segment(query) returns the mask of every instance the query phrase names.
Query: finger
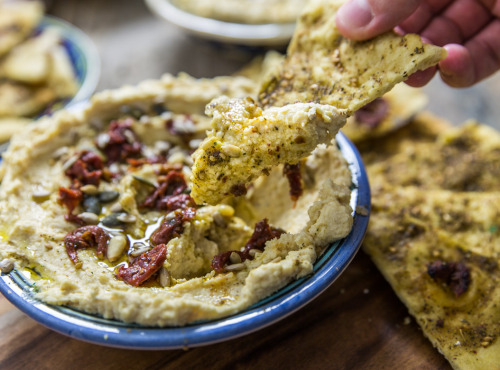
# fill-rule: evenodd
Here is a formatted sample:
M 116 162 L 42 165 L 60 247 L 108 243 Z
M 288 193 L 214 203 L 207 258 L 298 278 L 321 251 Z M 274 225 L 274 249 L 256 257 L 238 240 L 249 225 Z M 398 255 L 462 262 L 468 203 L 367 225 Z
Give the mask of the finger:
M 443 16 L 434 19 L 429 25 L 426 29 L 421 32 L 422 36 L 428 39 L 434 44 L 439 46 L 443 46 L 450 43 L 462 44 L 465 40 L 459 25 L 452 20 Z
M 458 0 L 453 2 L 445 9 L 441 15 L 433 19 L 425 29 L 421 31 L 421 35 L 427 38 L 437 45 L 442 46 L 453 43 L 462 44 L 488 24 L 492 18 L 490 11 L 480 3 L 474 0 Z
M 461 45 L 454 44 L 444 46 L 448 53 L 448 57 L 439 63 L 439 68 L 441 77 L 444 82 L 453 87 L 465 87 L 470 86 L 474 83 L 476 79 L 472 56 L 467 48 Z
M 455 0 L 428 0 L 422 2 L 415 12 L 414 12 L 406 19 L 400 23 L 400 28 L 406 32 L 404 33 L 419 33 L 428 25 L 435 15 L 439 13 L 451 3 Z
M 478 82 L 491 75 L 500 69 L 500 18 L 493 21 L 476 35 L 473 39 L 466 43 L 465 46 L 469 52 L 473 60 L 475 75 L 475 82 Z
M 486 27 L 464 46 L 454 44 L 445 46 L 448 52 L 448 57 L 439 63 L 439 68 L 443 81 L 451 86 L 458 87 L 467 87 L 491 75 L 500 69 L 500 39 L 498 36 L 500 33 L 500 20 L 495 20 Z
M 437 67 L 431 67 L 427 69 L 422 71 L 418 71 L 411 75 L 405 82 L 408 85 L 414 87 L 421 87 L 425 85 L 433 78 L 437 71 Z
M 496 17 L 500 18 L 500 1 L 498 0 L 480 0 L 480 1 L 486 8 L 490 9 L 492 15 L 493 15 Z
M 355 40 L 365 40 L 391 30 L 410 15 L 418 7 L 422 0 L 351 0 L 341 6 L 337 13 L 336 21 L 339 31 L 346 37 Z
M 449 7 L 443 12 L 443 16 L 453 21 L 459 28 L 463 37 L 467 40 L 474 35 L 486 25 L 492 18 L 491 11 L 481 3 L 475 0 L 459 0 L 451 3 Z

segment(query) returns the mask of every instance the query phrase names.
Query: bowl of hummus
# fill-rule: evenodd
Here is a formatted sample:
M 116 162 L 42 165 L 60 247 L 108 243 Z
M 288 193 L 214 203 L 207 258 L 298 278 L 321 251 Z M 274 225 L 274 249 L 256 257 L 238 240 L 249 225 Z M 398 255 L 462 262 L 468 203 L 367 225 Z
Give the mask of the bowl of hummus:
M 370 200 L 367 179 L 359 155 L 353 145 L 341 134 L 329 145 L 320 145 L 311 155 L 295 165 L 276 167 L 252 183 L 244 195 L 225 199 L 214 205 L 196 204 L 190 195 L 192 154 L 206 135 L 210 120 L 204 113 L 205 104 L 221 94 L 236 98 L 255 94 L 255 83 L 246 77 L 219 77 L 212 79 L 195 79 L 183 74 L 96 94 L 87 104 L 43 118 L 13 138 L 1 164 L 0 209 L 0 291 L 14 304 L 36 320 L 57 331 L 75 338 L 115 347 L 161 349 L 197 346 L 240 336 L 268 325 L 292 313 L 312 300 L 332 283 L 347 266 L 359 248 L 367 226 Z M 233 147 L 224 147 L 214 158 L 238 155 Z
M 294 32 L 296 20 L 305 2 L 301 0 L 250 1 L 229 0 L 216 2 L 208 0 L 202 1 L 144 0 L 151 11 L 159 17 L 195 36 L 217 42 L 254 47 L 267 46 L 271 47 L 284 46 L 289 42 Z

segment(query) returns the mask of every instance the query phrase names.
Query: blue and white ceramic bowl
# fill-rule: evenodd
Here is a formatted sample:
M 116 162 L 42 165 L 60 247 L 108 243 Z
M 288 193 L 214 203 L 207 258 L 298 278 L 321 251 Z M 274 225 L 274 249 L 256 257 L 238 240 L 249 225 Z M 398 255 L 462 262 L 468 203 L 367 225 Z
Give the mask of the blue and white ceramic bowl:
M 313 273 L 290 284 L 269 297 L 238 314 L 217 320 L 196 323 L 182 327 L 148 327 L 111 320 L 88 314 L 67 307 L 51 306 L 33 298 L 33 288 L 20 272 L 15 270 L 8 274 L 1 274 L 0 279 L 0 290 L 8 300 L 33 319 L 53 330 L 77 339 L 98 344 L 115 347 L 137 349 L 170 349 L 194 347 L 232 339 L 255 331 L 270 325 L 293 313 L 314 299 L 334 282 L 346 268 L 357 252 L 363 239 L 368 223 L 368 215 L 370 208 L 370 194 L 368 180 L 359 154 L 353 144 L 340 132 L 337 136 L 338 146 L 348 162 L 353 181 L 351 192 L 351 205 L 354 211 L 354 221 L 352 230 L 347 237 L 332 244 L 315 263 Z

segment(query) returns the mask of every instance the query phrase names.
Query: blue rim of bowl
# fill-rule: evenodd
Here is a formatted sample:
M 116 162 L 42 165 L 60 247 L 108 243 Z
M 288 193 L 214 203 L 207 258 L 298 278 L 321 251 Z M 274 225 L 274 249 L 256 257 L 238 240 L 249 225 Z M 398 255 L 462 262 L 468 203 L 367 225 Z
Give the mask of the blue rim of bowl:
M 233 339 L 253 332 L 268 326 L 295 312 L 311 301 L 330 286 L 347 267 L 359 249 L 368 225 L 370 205 L 370 192 L 367 176 L 359 153 L 355 146 L 340 132 L 337 136 L 337 144 L 348 163 L 352 176 L 351 203 L 354 217 L 353 228 L 347 237 L 332 244 L 315 263 L 313 273 L 288 285 L 271 296 L 262 300 L 241 313 L 215 320 L 196 323 L 181 327 L 148 327 L 106 319 L 67 307 L 53 306 L 44 303 L 34 298 L 34 289 L 18 270 L 0 276 L 0 292 L 14 305 L 26 314 L 43 325 L 62 334 L 91 343 L 120 348 L 150 350 L 189 348 Z M 355 213 L 362 206 L 367 212 Z
M 286 45 L 290 40 L 295 29 L 295 22 L 287 23 L 247 24 L 226 22 L 199 16 L 185 11 L 176 7 L 168 0 L 145 0 L 147 6 L 158 16 L 182 29 L 196 35 L 212 40 L 221 42 L 251 46 L 271 46 Z
M 92 95 L 96 88 L 100 77 L 100 57 L 97 48 L 91 39 L 81 30 L 69 23 L 61 19 L 51 16 L 44 16 L 35 31 L 37 32 L 48 27 L 53 27 L 59 31 L 62 39 L 62 43 L 70 58 L 79 86 L 78 90 L 75 96 L 64 102 L 64 106 L 68 106 L 80 101 L 86 100 Z

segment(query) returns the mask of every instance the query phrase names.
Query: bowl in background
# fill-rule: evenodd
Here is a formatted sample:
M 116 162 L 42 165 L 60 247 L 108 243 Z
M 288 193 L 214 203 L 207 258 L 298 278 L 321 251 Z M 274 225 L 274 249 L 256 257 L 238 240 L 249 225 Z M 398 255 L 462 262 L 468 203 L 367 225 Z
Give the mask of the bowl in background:
M 154 14 L 191 34 L 208 40 L 231 44 L 250 46 L 275 47 L 287 45 L 293 34 L 295 27 L 295 22 L 289 23 L 247 24 L 226 22 L 210 18 L 203 17 L 190 13 L 178 8 L 168 0 L 145 0 L 146 4 Z

